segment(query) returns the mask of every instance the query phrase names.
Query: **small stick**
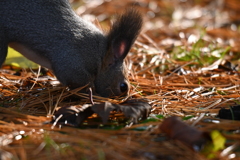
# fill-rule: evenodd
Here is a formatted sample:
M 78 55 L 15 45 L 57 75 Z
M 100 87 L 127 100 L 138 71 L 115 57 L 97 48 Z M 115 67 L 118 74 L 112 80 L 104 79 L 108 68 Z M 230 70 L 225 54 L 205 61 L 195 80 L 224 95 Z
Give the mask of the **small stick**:
M 90 87 L 88 88 L 89 92 L 89 99 L 92 105 L 94 105 L 93 98 L 92 88 Z

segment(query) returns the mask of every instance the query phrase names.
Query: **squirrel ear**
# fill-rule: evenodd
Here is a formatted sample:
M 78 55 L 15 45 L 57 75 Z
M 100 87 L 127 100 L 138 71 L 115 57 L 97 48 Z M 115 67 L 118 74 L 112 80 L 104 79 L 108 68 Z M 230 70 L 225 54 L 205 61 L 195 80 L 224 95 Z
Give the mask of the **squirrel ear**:
M 113 24 L 108 35 L 108 40 L 109 48 L 111 51 L 112 56 L 114 56 L 114 60 L 122 60 L 125 58 L 129 51 L 132 45 L 140 32 L 142 25 L 142 17 L 140 13 L 136 10 L 133 8 L 129 8 L 131 9 L 126 10 L 124 14 L 120 15 L 117 19 Z
M 114 57 L 115 60 L 120 60 L 118 59 L 123 60 L 125 58 L 128 53 L 128 50 L 129 52 L 131 46 L 128 45 L 126 41 L 122 40 L 123 41 L 119 40 L 116 40 L 116 42 L 113 42 L 111 47 Z

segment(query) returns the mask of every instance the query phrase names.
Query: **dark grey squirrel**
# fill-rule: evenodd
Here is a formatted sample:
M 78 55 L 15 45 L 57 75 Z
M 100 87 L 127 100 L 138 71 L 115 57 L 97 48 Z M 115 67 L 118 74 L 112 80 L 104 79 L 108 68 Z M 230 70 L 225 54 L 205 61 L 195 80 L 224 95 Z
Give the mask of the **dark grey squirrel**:
M 123 14 L 118 17 L 111 27 L 110 31 L 106 35 L 101 31 L 97 27 L 76 15 L 69 4 L 68 0 L 26 0 L 22 1 L 16 0 L 0 0 L 0 67 L 7 57 L 8 44 L 29 59 L 47 68 L 51 69 L 62 84 L 71 88 L 75 88 L 84 86 L 88 84 L 93 90 L 97 94 L 105 97 L 127 95 L 129 90 L 129 83 L 127 77 L 127 72 L 124 60 L 141 29 L 142 23 L 142 18 L 139 12 L 132 8 L 126 10 Z

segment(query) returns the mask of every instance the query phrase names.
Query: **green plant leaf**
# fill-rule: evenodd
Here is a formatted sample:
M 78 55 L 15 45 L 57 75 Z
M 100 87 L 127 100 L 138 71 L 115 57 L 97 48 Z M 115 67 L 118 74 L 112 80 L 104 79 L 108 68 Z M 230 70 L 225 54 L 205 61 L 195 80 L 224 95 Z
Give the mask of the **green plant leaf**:
M 8 54 L 6 59 L 5 64 L 14 66 L 22 68 L 38 68 L 39 66 L 39 65 L 29 60 L 20 54 L 20 53 L 9 47 L 8 50 Z
M 211 136 L 213 143 L 213 151 L 217 151 L 224 148 L 224 143 L 225 145 L 226 138 L 222 136 L 220 132 L 216 130 L 213 130 L 210 135 L 211 135 Z
M 226 143 L 226 138 L 222 136 L 222 135 L 218 130 L 214 130 L 210 132 L 210 136 L 212 140 L 212 142 L 207 144 L 202 151 L 202 153 L 208 157 L 209 159 L 216 158 L 216 152 L 222 149 L 224 149 L 225 141 Z

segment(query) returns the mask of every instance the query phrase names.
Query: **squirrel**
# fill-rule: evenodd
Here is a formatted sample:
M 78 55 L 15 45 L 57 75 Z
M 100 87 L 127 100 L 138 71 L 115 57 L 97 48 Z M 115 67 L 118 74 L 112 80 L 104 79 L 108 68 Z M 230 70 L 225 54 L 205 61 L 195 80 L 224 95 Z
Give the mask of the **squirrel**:
M 137 37 L 140 33 L 143 21 L 141 15 L 136 9 L 132 8 L 127 9 L 123 14 L 119 15 L 116 20 L 112 25 L 107 33 L 105 33 L 91 23 L 83 19 L 74 12 L 68 0 L 25 0 L 20 2 L 19 0 L 0 0 L 0 67 L 4 62 L 7 56 L 8 46 L 9 46 L 21 53 L 25 57 L 42 66 L 51 69 L 59 81 L 64 85 L 72 89 L 85 86 L 87 85 L 93 89 L 94 94 L 106 97 L 128 95 L 130 85 L 127 76 L 127 70 L 124 60 Z

